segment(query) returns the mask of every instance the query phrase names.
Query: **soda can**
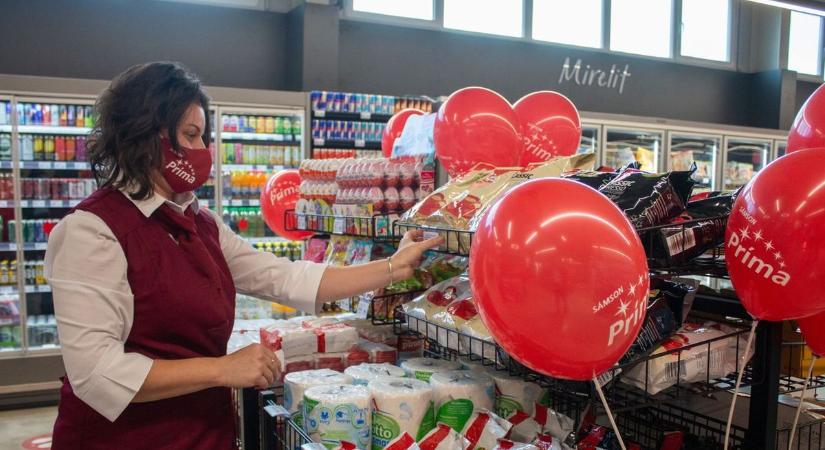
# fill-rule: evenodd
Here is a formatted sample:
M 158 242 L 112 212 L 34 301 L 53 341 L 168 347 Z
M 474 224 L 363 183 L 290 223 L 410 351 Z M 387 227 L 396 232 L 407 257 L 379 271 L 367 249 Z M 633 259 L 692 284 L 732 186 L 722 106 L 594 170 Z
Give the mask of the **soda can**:
M 14 219 L 8 221 L 8 238 L 9 242 L 15 242 L 16 240 L 16 220 L 12 220 Z
M 85 117 L 84 122 L 86 128 L 91 128 L 94 126 L 93 107 L 91 106 L 86 106 L 85 109 L 84 115 Z
M 35 242 L 46 242 L 47 238 L 45 233 L 44 224 L 44 219 L 39 219 L 34 221 L 34 238 Z
M 258 120 L 256 116 L 249 116 L 247 119 L 247 124 L 250 132 L 256 132 L 258 124 Z
M 246 116 L 238 116 L 238 122 L 237 131 L 240 132 L 247 132 L 248 129 L 247 118 Z
M 302 156 L 301 151 L 301 147 L 299 146 L 293 146 L 292 149 L 292 165 L 296 167 L 298 166 L 303 159 Z M 286 147 L 286 150 L 289 151 L 290 147 Z
M 23 226 L 23 242 L 33 242 L 34 236 L 34 225 L 32 220 L 23 220 L 21 222 Z
M 313 111 L 319 110 L 319 104 L 321 96 L 319 91 L 312 91 L 310 94 L 310 101 L 311 107 Z
M 229 131 L 233 132 L 237 132 L 239 129 L 239 119 L 237 115 L 233 115 L 231 116 L 230 117 L 230 127 Z

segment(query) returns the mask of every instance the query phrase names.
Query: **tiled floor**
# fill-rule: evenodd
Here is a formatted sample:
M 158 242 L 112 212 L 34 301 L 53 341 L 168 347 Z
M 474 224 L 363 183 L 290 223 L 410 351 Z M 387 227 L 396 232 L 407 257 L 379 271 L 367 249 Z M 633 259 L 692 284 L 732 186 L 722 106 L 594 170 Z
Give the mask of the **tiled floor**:
M 44 407 L 38 408 L 21 410 L 5 411 L 0 411 L 0 450 L 20 450 L 22 442 L 32 437 L 50 433 L 57 415 L 57 407 Z

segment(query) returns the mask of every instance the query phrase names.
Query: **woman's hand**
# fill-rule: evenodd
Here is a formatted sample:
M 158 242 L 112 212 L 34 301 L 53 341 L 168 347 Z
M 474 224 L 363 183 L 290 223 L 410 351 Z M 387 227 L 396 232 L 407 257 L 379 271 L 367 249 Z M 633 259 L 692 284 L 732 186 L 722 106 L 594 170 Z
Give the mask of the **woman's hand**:
M 414 269 L 420 265 L 424 252 L 443 244 L 443 238 L 439 236 L 424 240 L 423 237 L 423 230 L 411 230 L 406 233 L 400 242 L 398 250 L 391 257 L 393 282 L 405 280 L 413 277 Z
M 217 359 L 221 385 L 227 387 L 238 388 L 255 387 L 259 389 L 264 389 L 273 385 L 280 377 L 279 363 L 275 354 L 270 350 L 259 344 L 252 344 L 236 352 Z

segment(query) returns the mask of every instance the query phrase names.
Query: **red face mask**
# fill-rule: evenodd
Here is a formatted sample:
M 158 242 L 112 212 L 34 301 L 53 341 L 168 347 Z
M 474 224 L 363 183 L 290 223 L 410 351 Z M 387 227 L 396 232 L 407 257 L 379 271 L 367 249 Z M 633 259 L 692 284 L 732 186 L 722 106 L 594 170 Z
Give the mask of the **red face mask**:
M 195 190 L 204 184 L 210 175 L 212 164 L 212 154 L 207 148 L 193 148 L 179 147 L 183 155 L 178 155 L 174 150 L 170 140 L 166 138 L 161 138 L 161 143 L 163 154 L 163 165 L 161 172 L 164 178 L 175 193 L 181 193 Z

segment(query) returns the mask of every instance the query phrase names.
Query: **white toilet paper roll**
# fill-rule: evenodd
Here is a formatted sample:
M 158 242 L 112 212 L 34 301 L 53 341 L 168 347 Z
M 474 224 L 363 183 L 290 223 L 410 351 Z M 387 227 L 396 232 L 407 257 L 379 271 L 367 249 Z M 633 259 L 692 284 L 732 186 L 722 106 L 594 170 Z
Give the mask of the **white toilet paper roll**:
M 532 417 L 535 412 L 535 404 L 541 400 L 545 392 L 538 384 L 526 381 L 518 377 L 513 376 L 500 372 L 490 373 L 495 382 L 496 394 L 495 413 L 503 418 L 509 418 L 515 411 L 523 411 Z
M 303 426 L 303 410 L 302 405 L 304 393 L 308 388 L 315 386 L 337 384 L 352 384 L 354 379 L 350 376 L 330 369 L 321 369 L 317 370 L 309 370 L 290 373 L 284 376 L 284 406 L 289 412 L 293 414 L 293 419 L 299 426 Z
M 424 381 L 429 382 L 431 377 L 434 373 L 451 371 L 460 369 L 460 363 L 453 361 L 429 358 L 412 358 L 401 363 L 401 366 L 410 378 L 415 378 Z
M 370 450 L 371 444 L 371 396 L 366 386 L 343 385 L 312 386 L 304 392 L 304 426 L 310 438 L 315 442 L 319 442 L 331 449 L 338 447 L 342 441 L 353 443 L 361 450 Z
M 349 367 L 345 369 L 344 373 L 351 376 L 354 380 L 354 384 L 367 385 L 370 381 L 382 378 L 393 377 L 405 377 L 406 373 L 404 370 L 397 366 L 386 363 L 363 363 L 358 365 Z
M 382 450 L 390 442 L 405 432 L 417 440 L 422 439 L 435 425 L 432 387 L 424 381 L 408 378 L 399 378 L 383 378 L 371 381 L 368 386 L 373 399 L 372 432 L 372 450 Z
M 482 409 L 490 410 L 494 407 L 495 399 L 493 378 L 485 373 L 458 370 L 436 373 L 431 376 L 430 383 L 434 390 L 434 400 L 437 422 L 443 422 L 460 432 L 475 410 Z

